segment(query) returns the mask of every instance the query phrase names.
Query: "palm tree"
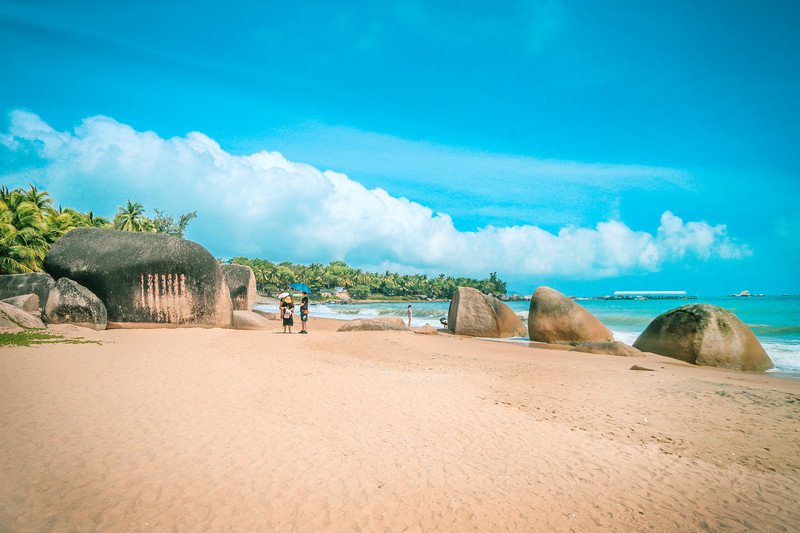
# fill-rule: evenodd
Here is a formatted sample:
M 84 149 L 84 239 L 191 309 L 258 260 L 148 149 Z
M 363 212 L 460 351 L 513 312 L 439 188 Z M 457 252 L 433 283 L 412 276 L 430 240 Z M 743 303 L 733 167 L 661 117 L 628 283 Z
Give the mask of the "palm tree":
M 37 211 L 41 215 L 50 209 L 53 201 L 48 192 L 46 191 L 39 192 L 37 188 L 28 182 L 30 188 L 28 191 L 24 191 L 23 199 L 31 203 Z
M 19 189 L 9 192 L 5 189 L 0 200 L 0 273 L 21 273 L 32 272 L 40 270 L 43 259 L 49 249 L 49 243 L 46 238 L 47 228 L 36 205 L 26 199 Z
M 114 220 L 114 227 L 123 231 L 144 232 L 152 232 L 152 223 L 144 215 L 145 207 L 141 204 L 137 203 L 133 203 L 128 199 L 125 207 L 118 207 L 119 211 Z
M 59 238 L 68 231 L 78 226 L 80 219 L 80 214 L 70 209 L 63 209 L 59 206 L 59 210 L 52 210 L 50 216 L 45 219 L 45 223 L 47 230 L 46 238 L 52 244 Z
M 264 287 L 268 280 L 268 274 L 266 270 L 263 265 L 254 265 L 253 270 L 257 285 L 257 287 L 264 291 Z

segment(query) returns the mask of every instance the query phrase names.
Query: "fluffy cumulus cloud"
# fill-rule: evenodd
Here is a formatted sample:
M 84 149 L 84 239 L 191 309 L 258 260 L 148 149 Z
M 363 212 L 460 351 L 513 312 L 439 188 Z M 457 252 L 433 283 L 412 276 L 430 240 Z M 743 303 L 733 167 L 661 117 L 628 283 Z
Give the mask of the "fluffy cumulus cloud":
M 660 269 L 664 264 L 677 261 L 737 258 L 750 252 L 727 237 L 725 226 L 698 222 L 685 222 L 670 212 L 663 213 L 655 233 L 635 231 L 616 219 L 589 227 L 564 227 L 555 234 L 531 225 L 504 227 L 488 226 L 473 232 L 458 231 L 447 214 L 436 213 L 423 205 L 390 195 L 381 188 L 369 189 L 343 174 L 286 160 L 280 153 L 263 151 L 250 155 L 233 155 L 201 132 L 165 140 L 152 132 L 140 132 L 105 116 L 90 117 L 72 132 L 58 132 L 34 114 L 19 110 L 11 112 L 9 132 L 0 135 L 0 155 L 4 184 L 31 181 L 48 190 L 61 204 L 110 216 L 127 198 L 174 215 L 197 210 L 199 217 L 191 223 L 186 236 L 202 244 L 218 257 L 241 255 L 299 262 L 342 260 L 364 268 L 410 270 L 481 276 L 495 270 L 504 275 L 549 275 L 570 278 L 598 278 Z

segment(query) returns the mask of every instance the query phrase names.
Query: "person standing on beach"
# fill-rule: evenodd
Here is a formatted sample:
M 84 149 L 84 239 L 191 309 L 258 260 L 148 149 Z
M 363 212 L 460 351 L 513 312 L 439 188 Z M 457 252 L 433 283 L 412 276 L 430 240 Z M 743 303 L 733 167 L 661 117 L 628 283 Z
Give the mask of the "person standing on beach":
M 412 312 L 412 306 L 410 305 L 408 305 L 407 313 L 408 325 L 409 329 L 411 326 L 411 321 L 413 313 Z
M 307 293 L 303 292 L 303 296 L 301 302 L 300 310 L 301 328 L 300 334 L 307 334 L 307 324 L 309 312 L 309 300 L 307 296 Z
M 290 296 L 286 296 L 284 300 L 281 301 L 280 309 L 283 322 L 284 333 L 286 333 L 288 327 L 288 333 L 292 334 L 291 329 L 293 325 L 293 320 L 294 304 L 292 299 Z

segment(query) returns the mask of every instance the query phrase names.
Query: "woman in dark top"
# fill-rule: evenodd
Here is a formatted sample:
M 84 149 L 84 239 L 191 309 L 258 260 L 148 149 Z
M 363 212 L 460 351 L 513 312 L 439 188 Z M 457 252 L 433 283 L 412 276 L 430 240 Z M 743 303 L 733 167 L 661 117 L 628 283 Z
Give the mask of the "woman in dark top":
M 302 329 L 299 333 L 303 334 L 307 334 L 307 323 L 309 311 L 309 300 L 306 293 L 302 292 L 303 296 L 301 302 L 300 311 L 301 325 Z

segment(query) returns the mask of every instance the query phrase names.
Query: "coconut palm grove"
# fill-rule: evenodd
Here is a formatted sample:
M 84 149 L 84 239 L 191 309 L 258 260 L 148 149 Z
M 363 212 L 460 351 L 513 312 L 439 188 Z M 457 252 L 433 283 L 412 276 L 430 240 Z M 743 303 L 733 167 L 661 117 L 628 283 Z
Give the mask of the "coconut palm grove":
M 14 274 L 42 271 L 42 263 L 52 244 L 69 230 L 79 227 L 111 228 L 124 231 L 161 233 L 183 238 L 187 225 L 198 213 L 190 212 L 179 216 L 177 220 L 158 209 L 153 210 L 155 216 L 147 218 L 145 205 L 127 200 L 111 220 L 96 215 L 92 211 L 82 212 L 57 205 L 48 192 L 29 184 L 28 189 L 20 188 L 11 190 L 5 186 L 0 187 L 0 274 Z M 506 293 L 506 284 L 493 273 L 487 278 L 454 277 L 443 274 L 433 278 L 423 274 L 374 273 L 351 267 L 342 261 L 333 261 L 326 266 L 316 262 L 309 265 L 294 264 L 287 261 L 276 263 L 264 259 L 235 257 L 224 262 L 250 266 L 253 270 L 259 291 L 276 294 L 296 282 L 306 283 L 314 292 L 343 286 L 354 299 L 381 298 L 424 298 L 449 299 L 459 286 L 472 287 L 487 293 L 501 295 Z

